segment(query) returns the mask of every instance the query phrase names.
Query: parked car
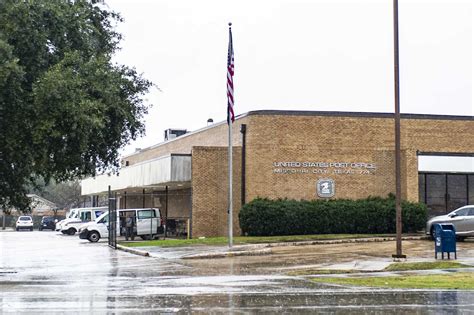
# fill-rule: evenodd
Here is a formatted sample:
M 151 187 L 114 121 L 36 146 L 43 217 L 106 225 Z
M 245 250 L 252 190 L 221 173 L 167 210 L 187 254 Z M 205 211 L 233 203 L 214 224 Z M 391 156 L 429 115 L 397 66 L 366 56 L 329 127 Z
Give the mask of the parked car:
M 468 205 L 459 208 L 446 215 L 438 216 L 432 218 L 427 222 L 426 229 L 426 234 L 431 235 L 433 239 L 435 235 L 434 224 L 439 223 L 452 223 L 456 230 L 456 235 L 458 239 L 463 240 L 467 237 L 474 236 L 474 205 Z
M 17 221 L 16 224 L 16 231 L 18 231 L 21 229 L 27 229 L 31 231 L 33 231 L 33 221 L 31 216 L 20 216 Z
M 54 231 L 57 220 L 53 217 L 47 216 L 43 216 L 39 228 L 40 231 L 47 229 Z

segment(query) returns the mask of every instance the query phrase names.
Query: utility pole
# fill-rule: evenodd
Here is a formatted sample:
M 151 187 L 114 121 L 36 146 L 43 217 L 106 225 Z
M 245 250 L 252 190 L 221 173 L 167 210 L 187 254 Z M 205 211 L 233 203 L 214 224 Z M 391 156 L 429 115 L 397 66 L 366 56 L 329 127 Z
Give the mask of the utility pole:
M 396 259 L 405 258 L 407 256 L 402 254 L 402 220 L 401 197 L 401 149 L 400 116 L 400 96 L 399 73 L 399 43 L 398 20 L 398 0 L 393 0 L 394 37 L 394 65 L 395 111 L 395 166 L 396 188 L 396 253 L 391 256 Z

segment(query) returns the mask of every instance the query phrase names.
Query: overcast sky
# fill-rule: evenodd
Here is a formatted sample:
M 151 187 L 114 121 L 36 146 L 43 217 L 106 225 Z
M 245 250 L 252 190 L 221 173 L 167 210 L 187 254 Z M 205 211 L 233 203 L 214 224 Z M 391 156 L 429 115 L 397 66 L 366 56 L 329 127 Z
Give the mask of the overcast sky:
M 235 57 L 235 111 L 237 115 L 258 109 L 393 112 L 393 35 L 392 0 L 242 0 L 238 1 L 218 0 L 105 0 L 109 7 L 121 14 L 125 21 L 117 26 L 123 36 L 122 49 L 116 56 L 117 62 L 135 67 L 158 86 L 146 97 L 153 106 L 146 118 L 147 135 L 126 148 L 123 153 L 132 153 L 136 147 L 144 148 L 163 141 L 163 131 L 168 128 L 195 130 L 205 126 L 208 118 L 218 122 L 226 119 L 226 71 L 228 36 L 228 21 L 232 22 Z M 473 70 L 472 53 L 474 0 L 399 0 L 401 112 L 408 113 L 474 115 L 472 74 Z

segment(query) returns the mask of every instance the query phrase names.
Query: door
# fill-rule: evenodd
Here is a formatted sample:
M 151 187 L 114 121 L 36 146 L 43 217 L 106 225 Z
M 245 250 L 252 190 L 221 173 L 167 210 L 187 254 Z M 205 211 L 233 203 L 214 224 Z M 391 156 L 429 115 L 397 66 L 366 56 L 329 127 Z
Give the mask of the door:
M 97 222 L 97 228 L 102 239 L 103 238 L 107 238 L 109 233 L 109 215 L 105 215 L 101 220 Z
M 456 216 L 452 217 L 450 221 L 449 222 L 453 224 L 455 226 L 457 234 L 458 233 L 465 233 L 468 229 L 469 208 L 465 208 L 458 211 L 456 211 Z
M 469 208 L 469 212 L 467 217 L 466 220 L 466 225 L 465 229 L 469 234 L 474 235 L 474 207 L 470 207 L 472 208 Z
M 142 210 L 137 210 L 137 235 L 139 235 L 156 234 L 157 228 L 157 221 L 156 214 L 154 209 L 144 209 Z

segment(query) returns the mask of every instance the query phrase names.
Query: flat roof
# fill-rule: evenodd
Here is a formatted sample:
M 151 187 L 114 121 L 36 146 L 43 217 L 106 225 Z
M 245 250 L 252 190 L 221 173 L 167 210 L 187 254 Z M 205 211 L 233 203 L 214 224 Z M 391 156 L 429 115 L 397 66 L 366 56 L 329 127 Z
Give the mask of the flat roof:
M 258 110 L 256 111 L 251 111 L 245 114 L 249 116 L 256 115 L 271 115 L 294 116 L 321 116 L 344 117 L 378 118 L 394 118 L 394 113 L 384 112 L 355 112 L 333 111 L 311 111 L 289 110 Z M 401 119 L 419 119 L 442 120 L 474 120 L 474 116 L 452 115 L 417 114 L 405 113 L 401 113 Z

